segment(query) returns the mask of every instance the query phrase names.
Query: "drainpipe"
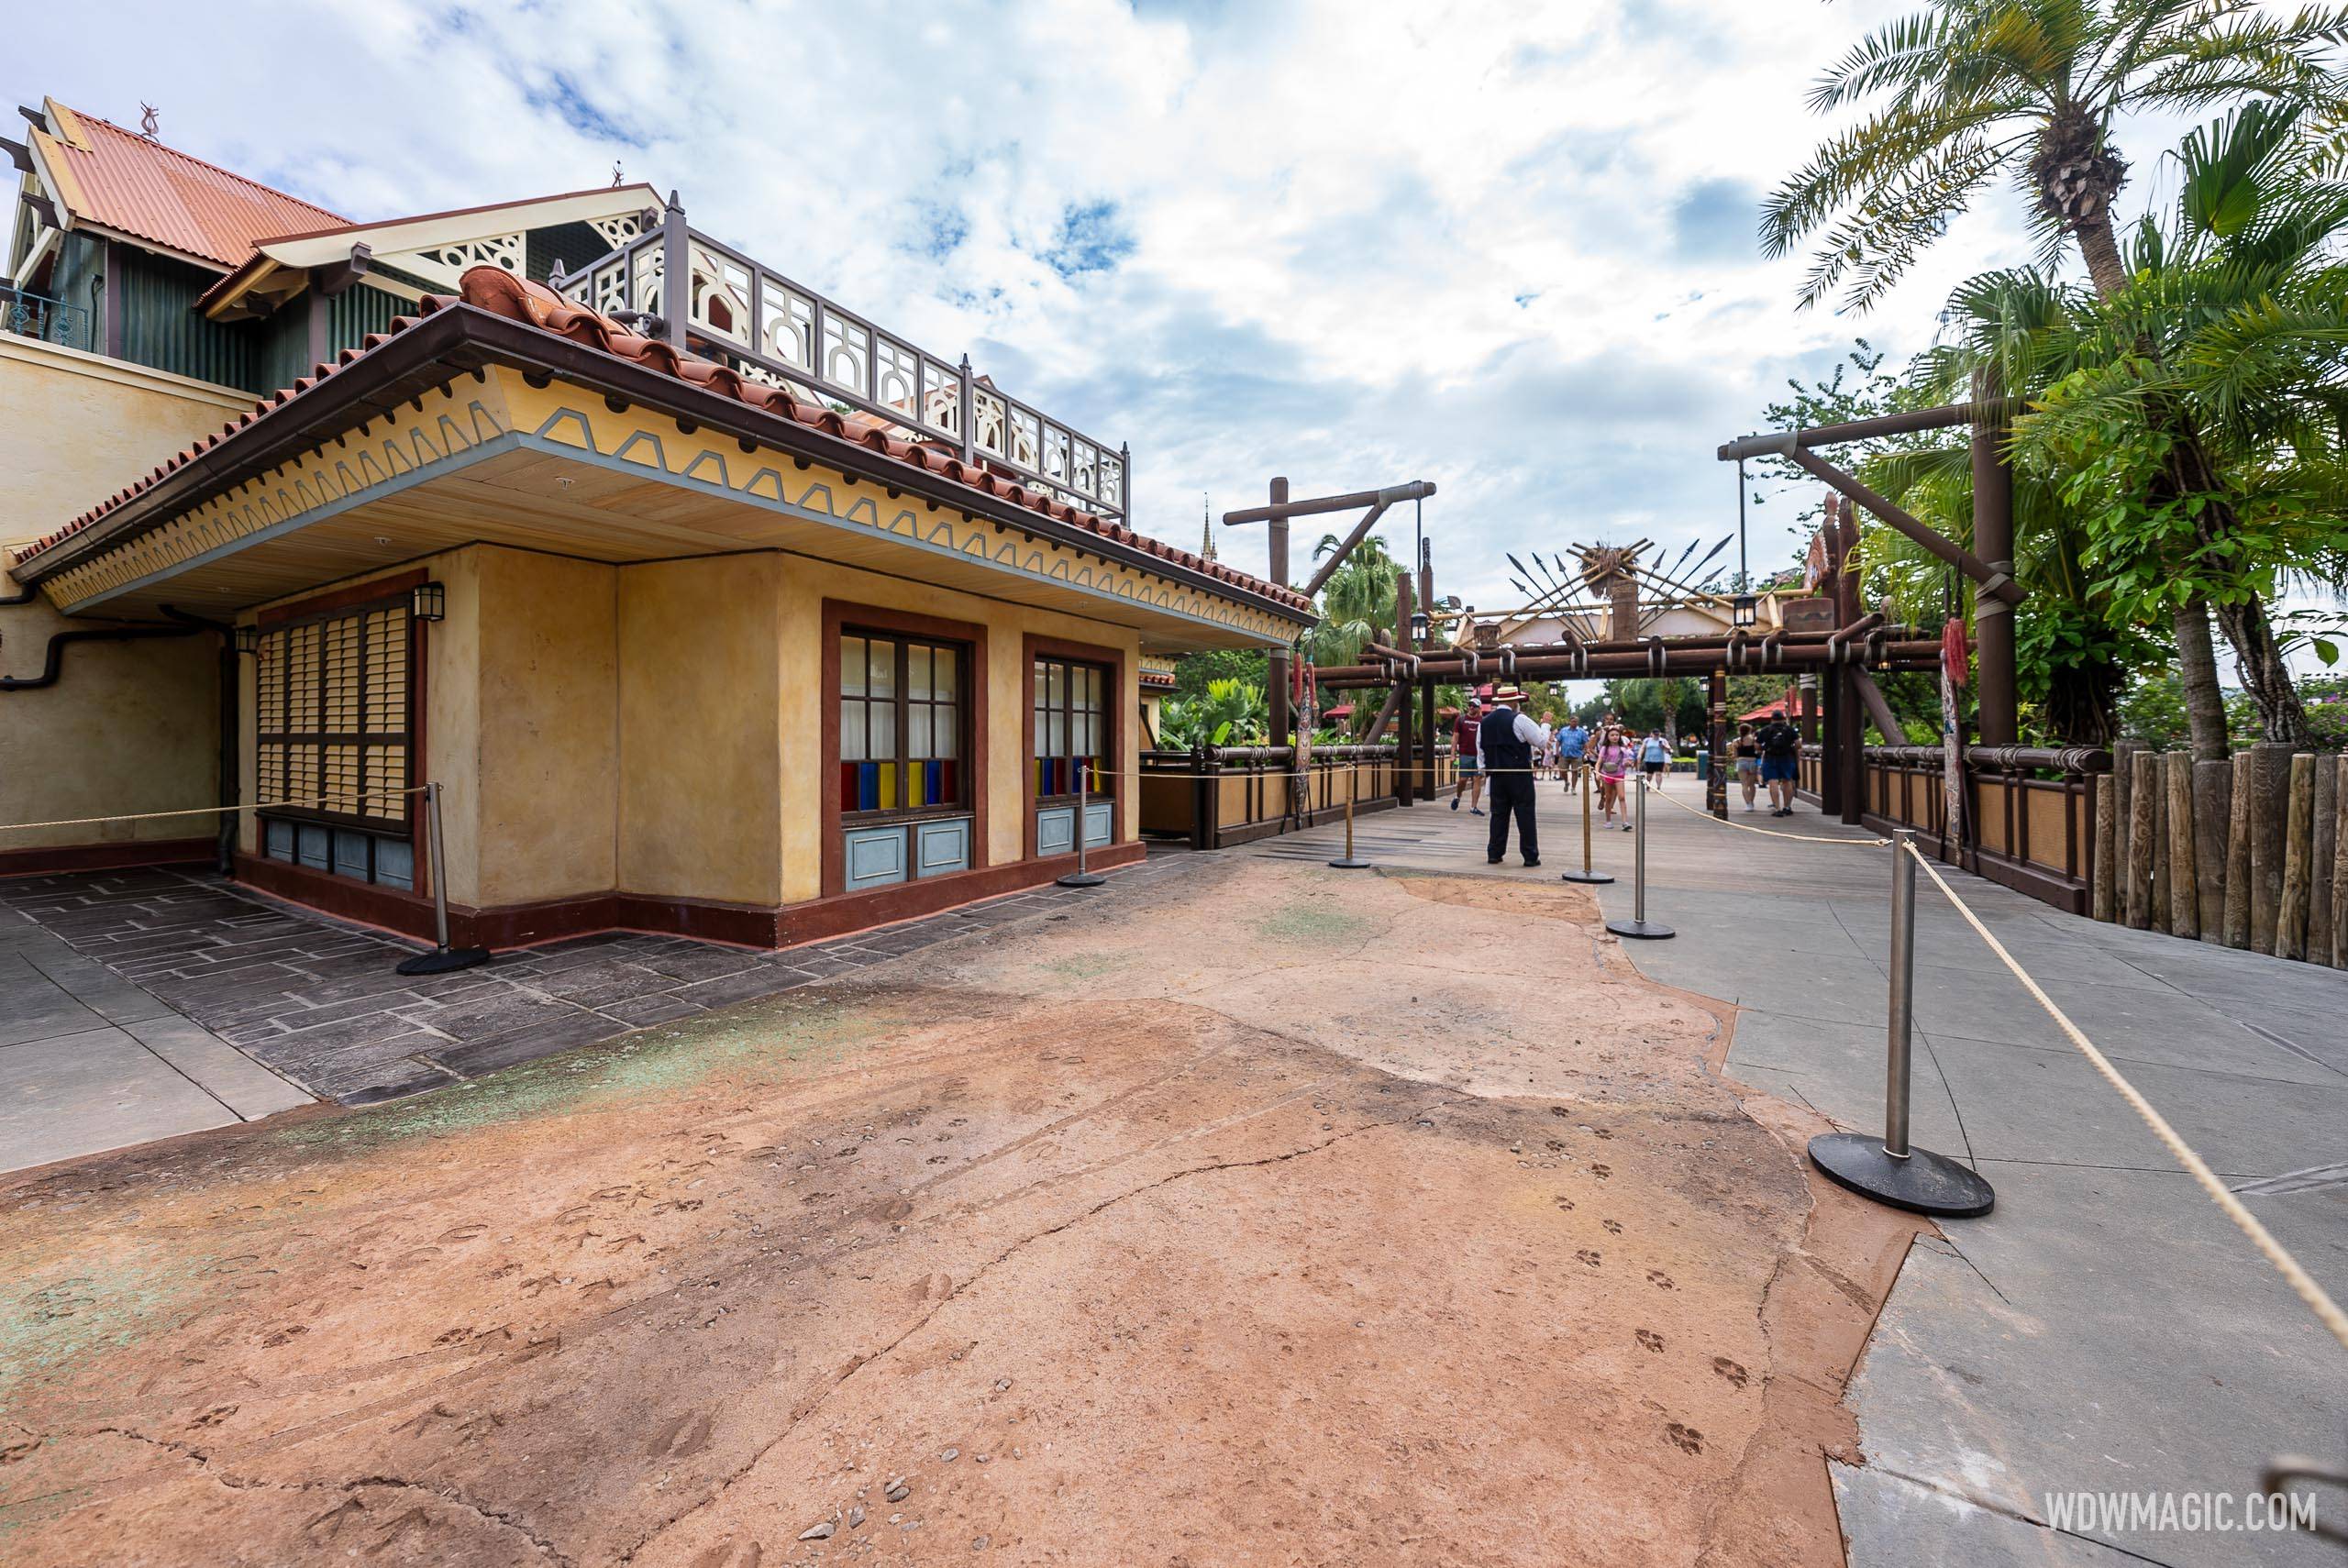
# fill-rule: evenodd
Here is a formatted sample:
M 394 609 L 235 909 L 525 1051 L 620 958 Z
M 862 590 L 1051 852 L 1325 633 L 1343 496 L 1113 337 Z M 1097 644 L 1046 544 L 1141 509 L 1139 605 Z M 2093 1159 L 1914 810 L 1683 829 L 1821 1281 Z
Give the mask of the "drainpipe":
M 217 656 L 219 736 L 218 747 L 219 804 L 227 809 L 240 804 L 238 697 L 239 671 L 233 625 L 160 604 L 161 613 L 194 631 L 200 628 L 216 633 L 220 640 Z M 220 817 L 216 848 L 218 871 L 224 876 L 232 875 L 238 837 L 238 814 L 232 810 L 224 810 Z

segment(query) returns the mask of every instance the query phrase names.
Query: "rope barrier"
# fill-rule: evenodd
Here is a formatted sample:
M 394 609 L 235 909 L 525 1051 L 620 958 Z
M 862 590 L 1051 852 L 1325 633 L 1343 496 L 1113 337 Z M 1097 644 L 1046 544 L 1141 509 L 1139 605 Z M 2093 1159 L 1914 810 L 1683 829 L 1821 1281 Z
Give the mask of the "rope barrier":
M 1744 831 L 1780 839 L 1855 847 L 1882 847 L 1892 844 L 1888 838 L 1872 836 L 1859 837 L 1801 834 L 1742 823 L 1731 818 L 1721 818 L 1665 795 L 1667 802 L 1700 818 Z
M 2343 1347 L 2348 1349 L 2348 1314 L 2248 1209 L 2189 1145 L 2043 989 L 1950 886 L 1934 865 L 1911 845 L 1907 850 L 1966 922 L 2102 1077 L 2125 1099 L 2218 1207 L 2242 1231 Z
M 220 805 L 161 812 L 131 813 L 41 822 L 0 824 L 0 833 L 133 821 L 293 808 L 314 809 L 340 804 L 397 800 L 424 793 L 431 787 L 426 785 L 396 791 L 327 796 L 305 800 L 285 800 L 235 805 Z

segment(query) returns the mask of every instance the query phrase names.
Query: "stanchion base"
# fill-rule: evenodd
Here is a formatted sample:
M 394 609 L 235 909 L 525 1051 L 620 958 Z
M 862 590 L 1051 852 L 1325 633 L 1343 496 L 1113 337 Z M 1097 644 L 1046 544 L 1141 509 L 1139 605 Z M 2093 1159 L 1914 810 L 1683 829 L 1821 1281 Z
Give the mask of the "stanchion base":
M 492 956 L 488 949 L 481 947 L 438 949 L 404 960 L 395 966 L 395 973 L 404 976 L 421 976 L 453 972 L 475 966 L 489 961 Z
M 1808 1145 L 1809 1157 L 1823 1175 L 1844 1188 L 1898 1209 L 1936 1217 L 1970 1218 L 1988 1214 L 1995 1204 L 1992 1187 L 1975 1171 L 1941 1154 L 1913 1147 L 1904 1160 L 1886 1154 L 1881 1137 L 1856 1133 L 1838 1133 L 1817 1136 Z
M 1067 874 L 1056 878 L 1056 884 L 1062 887 L 1076 888 L 1089 888 L 1102 885 L 1106 879 L 1103 875 L 1086 871 Z
M 1352 869 L 1368 868 L 1374 868 L 1375 863 L 1368 860 L 1354 857 L 1333 859 L 1326 864 L 1334 868 Z
M 1589 871 L 1568 870 L 1561 874 L 1560 880 L 1571 883 L 1594 885 L 1612 883 L 1615 879 L 1611 875 Z
M 1630 920 L 1607 922 L 1606 930 L 1621 937 L 1651 940 L 1667 939 L 1677 936 L 1674 928 L 1659 922 Z

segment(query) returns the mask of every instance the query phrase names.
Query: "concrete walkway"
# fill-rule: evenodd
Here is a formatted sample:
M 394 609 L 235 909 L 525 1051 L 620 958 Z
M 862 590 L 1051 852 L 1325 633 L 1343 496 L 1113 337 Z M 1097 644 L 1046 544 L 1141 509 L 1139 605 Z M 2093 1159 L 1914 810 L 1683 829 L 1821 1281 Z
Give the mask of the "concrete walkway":
M 312 1101 L 307 1093 L 13 911 L 0 909 L 0 1171 L 14 1170 L 266 1116 Z
M 2236 1510 L 2273 1454 L 2348 1458 L 2348 1357 L 1920 874 L 1913 1106 L 1915 1143 L 1974 1164 L 1998 1188 L 1996 1212 L 1918 1243 L 1879 1321 L 1853 1391 L 1867 1464 L 1836 1471 L 1837 1492 L 1855 1564 L 2337 1563 L 2338 1552 L 2306 1536 L 2051 1526 L 2048 1497 L 2064 1493 L 2227 1494 Z M 2348 974 L 2097 923 L 1945 867 L 1953 886 L 2075 1020 L 2336 1297 L 2348 1298 Z M 1676 939 L 1623 944 L 1645 975 L 1740 1005 L 1730 1072 L 1854 1130 L 1881 1130 L 1889 867 L 1885 850 L 1767 838 L 1657 802 L 1650 809 L 1648 918 L 1676 926 Z M 1550 783 L 1541 790 L 1542 868 L 1483 865 L 1484 821 L 1437 804 L 1360 819 L 1362 852 L 1384 865 L 1545 878 L 1579 861 L 1579 807 Z M 1610 919 L 1630 915 L 1633 836 L 1600 832 L 1594 861 L 1621 879 L 1599 890 Z M 1857 838 L 1807 807 L 1786 822 L 1736 805 L 1733 822 Z M 1326 859 L 1339 834 L 1327 829 L 1266 843 L 1256 853 Z M 2348 1525 L 2348 1496 L 2321 1496 L 2321 1518 Z M 1700 785 L 1679 777 L 1669 798 L 1700 807 Z

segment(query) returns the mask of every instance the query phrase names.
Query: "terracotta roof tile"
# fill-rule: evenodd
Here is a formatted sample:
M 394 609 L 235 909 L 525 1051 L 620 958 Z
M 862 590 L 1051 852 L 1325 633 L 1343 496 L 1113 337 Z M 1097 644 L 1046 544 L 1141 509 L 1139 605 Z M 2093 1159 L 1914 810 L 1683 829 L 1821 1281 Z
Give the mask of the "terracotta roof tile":
M 43 155 L 63 164 L 68 204 L 76 217 L 232 268 L 242 262 L 261 238 L 295 231 L 343 226 L 347 218 L 191 156 L 109 122 L 76 112 L 89 147 L 53 138 L 44 139 Z
M 745 379 L 729 367 L 681 350 L 664 340 L 648 338 L 541 285 L 485 264 L 465 271 L 460 282 L 462 303 L 660 371 L 772 414 L 858 442 L 879 455 L 944 476 L 972 489 L 1147 553 L 1243 592 L 1299 611 L 1311 609 L 1309 597 L 1164 543 L 1058 501 L 984 462 L 965 464 L 957 451 L 928 441 L 910 442 L 767 384 Z M 141 480 L 22 550 L 20 564 L 95 525 L 110 513 L 247 426 L 351 365 L 424 316 L 460 302 L 431 294 L 422 301 L 417 317 L 397 316 L 384 333 L 369 334 L 360 348 L 342 350 L 335 363 L 316 365 L 312 375 L 271 394 L 201 442 L 177 454 Z

